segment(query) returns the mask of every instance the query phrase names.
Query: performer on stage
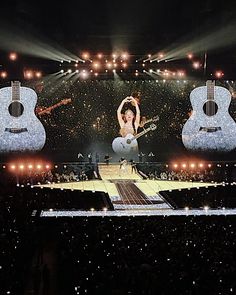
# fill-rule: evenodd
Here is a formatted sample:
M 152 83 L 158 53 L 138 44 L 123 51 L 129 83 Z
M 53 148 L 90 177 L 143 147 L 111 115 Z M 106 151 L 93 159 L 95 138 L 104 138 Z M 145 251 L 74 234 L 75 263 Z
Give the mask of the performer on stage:
M 120 173 L 118 174 L 124 173 L 122 174 L 127 174 L 127 165 L 128 163 L 126 159 L 125 158 L 121 158 L 120 163 Z
M 134 173 L 132 172 L 137 173 L 137 171 L 136 162 L 133 160 L 129 161 L 131 162 L 131 166 L 132 170 L 131 168 L 131 173 Z
M 106 154 L 104 158 L 106 165 L 110 165 L 109 164 L 110 157 L 109 154 Z
M 88 157 L 89 164 L 92 164 L 92 153 L 90 153 L 86 156 Z

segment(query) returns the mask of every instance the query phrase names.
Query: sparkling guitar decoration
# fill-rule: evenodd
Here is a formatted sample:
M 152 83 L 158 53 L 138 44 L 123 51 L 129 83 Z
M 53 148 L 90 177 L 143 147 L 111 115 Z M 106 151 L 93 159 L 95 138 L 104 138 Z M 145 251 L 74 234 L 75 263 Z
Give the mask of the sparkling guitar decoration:
M 155 124 L 151 124 L 149 128 L 145 129 L 141 132 L 136 135 L 128 134 L 124 137 L 118 137 L 113 140 L 112 145 L 113 151 L 118 154 L 123 155 L 127 155 L 133 152 L 138 152 L 138 144 L 137 139 L 145 134 L 150 131 L 154 131 L 157 127 Z
M 7 87 L 0 89 L 0 113 L 1 117 L 0 126 L 0 152 L 13 152 L 36 151 L 41 150 L 45 144 L 46 138 L 45 130 L 42 124 L 35 115 L 34 111 L 37 100 L 37 96 L 34 90 L 20 86 L 20 82 L 16 81 L 11 83 L 11 87 Z
M 215 81 L 207 81 L 205 86 L 195 88 L 190 95 L 190 100 L 193 108 L 193 112 L 191 116 L 185 124 L 182 131 L 182 140 L 185 147 L 190 150 L 211 151 L 227 152 L 236 148 L 236 124 L 229 114 L 228 110 L 231 100 L 231 94 L 225 87 L 215 86 Z

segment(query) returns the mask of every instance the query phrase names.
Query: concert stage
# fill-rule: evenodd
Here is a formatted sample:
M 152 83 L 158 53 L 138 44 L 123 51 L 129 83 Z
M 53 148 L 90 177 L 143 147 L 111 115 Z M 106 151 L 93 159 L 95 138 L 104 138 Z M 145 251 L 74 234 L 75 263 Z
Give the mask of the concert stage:
M 114 208 L 114 211 L 97 212 L 93 211 L 66 211 L 60 210 L 51 212 L 43 211 L 40 216 L 85 216 L 116 215 L 120 216 L 125 215 L 190 215 L 194 213 L 195 215 L 202 214 L 236 214 L 236 211 L 232 210 L 175 210 L 159 192 L 162 191 L 167 191 L 198 188 L 203 187 L 215 186 L 221 184 L 198 182 L 177 181 L 161 180 L 156 180 L 142 179 L 139 173 L 132 173 L 130 164 L 127 166 L 127 170 L 123 171 L 118 164 L 113 164 L 107 165 L 103 164 L 99 164 L 99 173 L 102 179 L 63 183 L 57 183 L 41 185 L 41 187 L 64 190 L 64 189 L 71 190 L 98 192 L 103 192 L 108 194 Z

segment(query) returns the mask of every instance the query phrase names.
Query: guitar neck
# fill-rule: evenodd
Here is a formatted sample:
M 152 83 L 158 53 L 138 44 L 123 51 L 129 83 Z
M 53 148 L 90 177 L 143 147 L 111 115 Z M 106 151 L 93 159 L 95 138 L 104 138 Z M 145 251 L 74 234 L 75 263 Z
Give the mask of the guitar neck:
M 139 133 L 134 136 L 132 140 L 137 139 L 149 132 L 151 129 L 152 128 L 148 128 Z

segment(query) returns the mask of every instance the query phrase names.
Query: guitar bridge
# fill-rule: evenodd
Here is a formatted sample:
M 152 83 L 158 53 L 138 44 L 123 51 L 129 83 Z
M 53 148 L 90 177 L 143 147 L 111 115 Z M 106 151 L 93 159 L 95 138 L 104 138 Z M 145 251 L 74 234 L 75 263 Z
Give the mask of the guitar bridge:
M 222 130 L 221 127 L 200 127 L 199 131 L 203 131 L 209 133 L 216 132 Z
M 5 132 L 10 132 L 11 133 L 18 134 L 23 132 L 27 132 L 28 131 L 27 128 L 5 128 Z

